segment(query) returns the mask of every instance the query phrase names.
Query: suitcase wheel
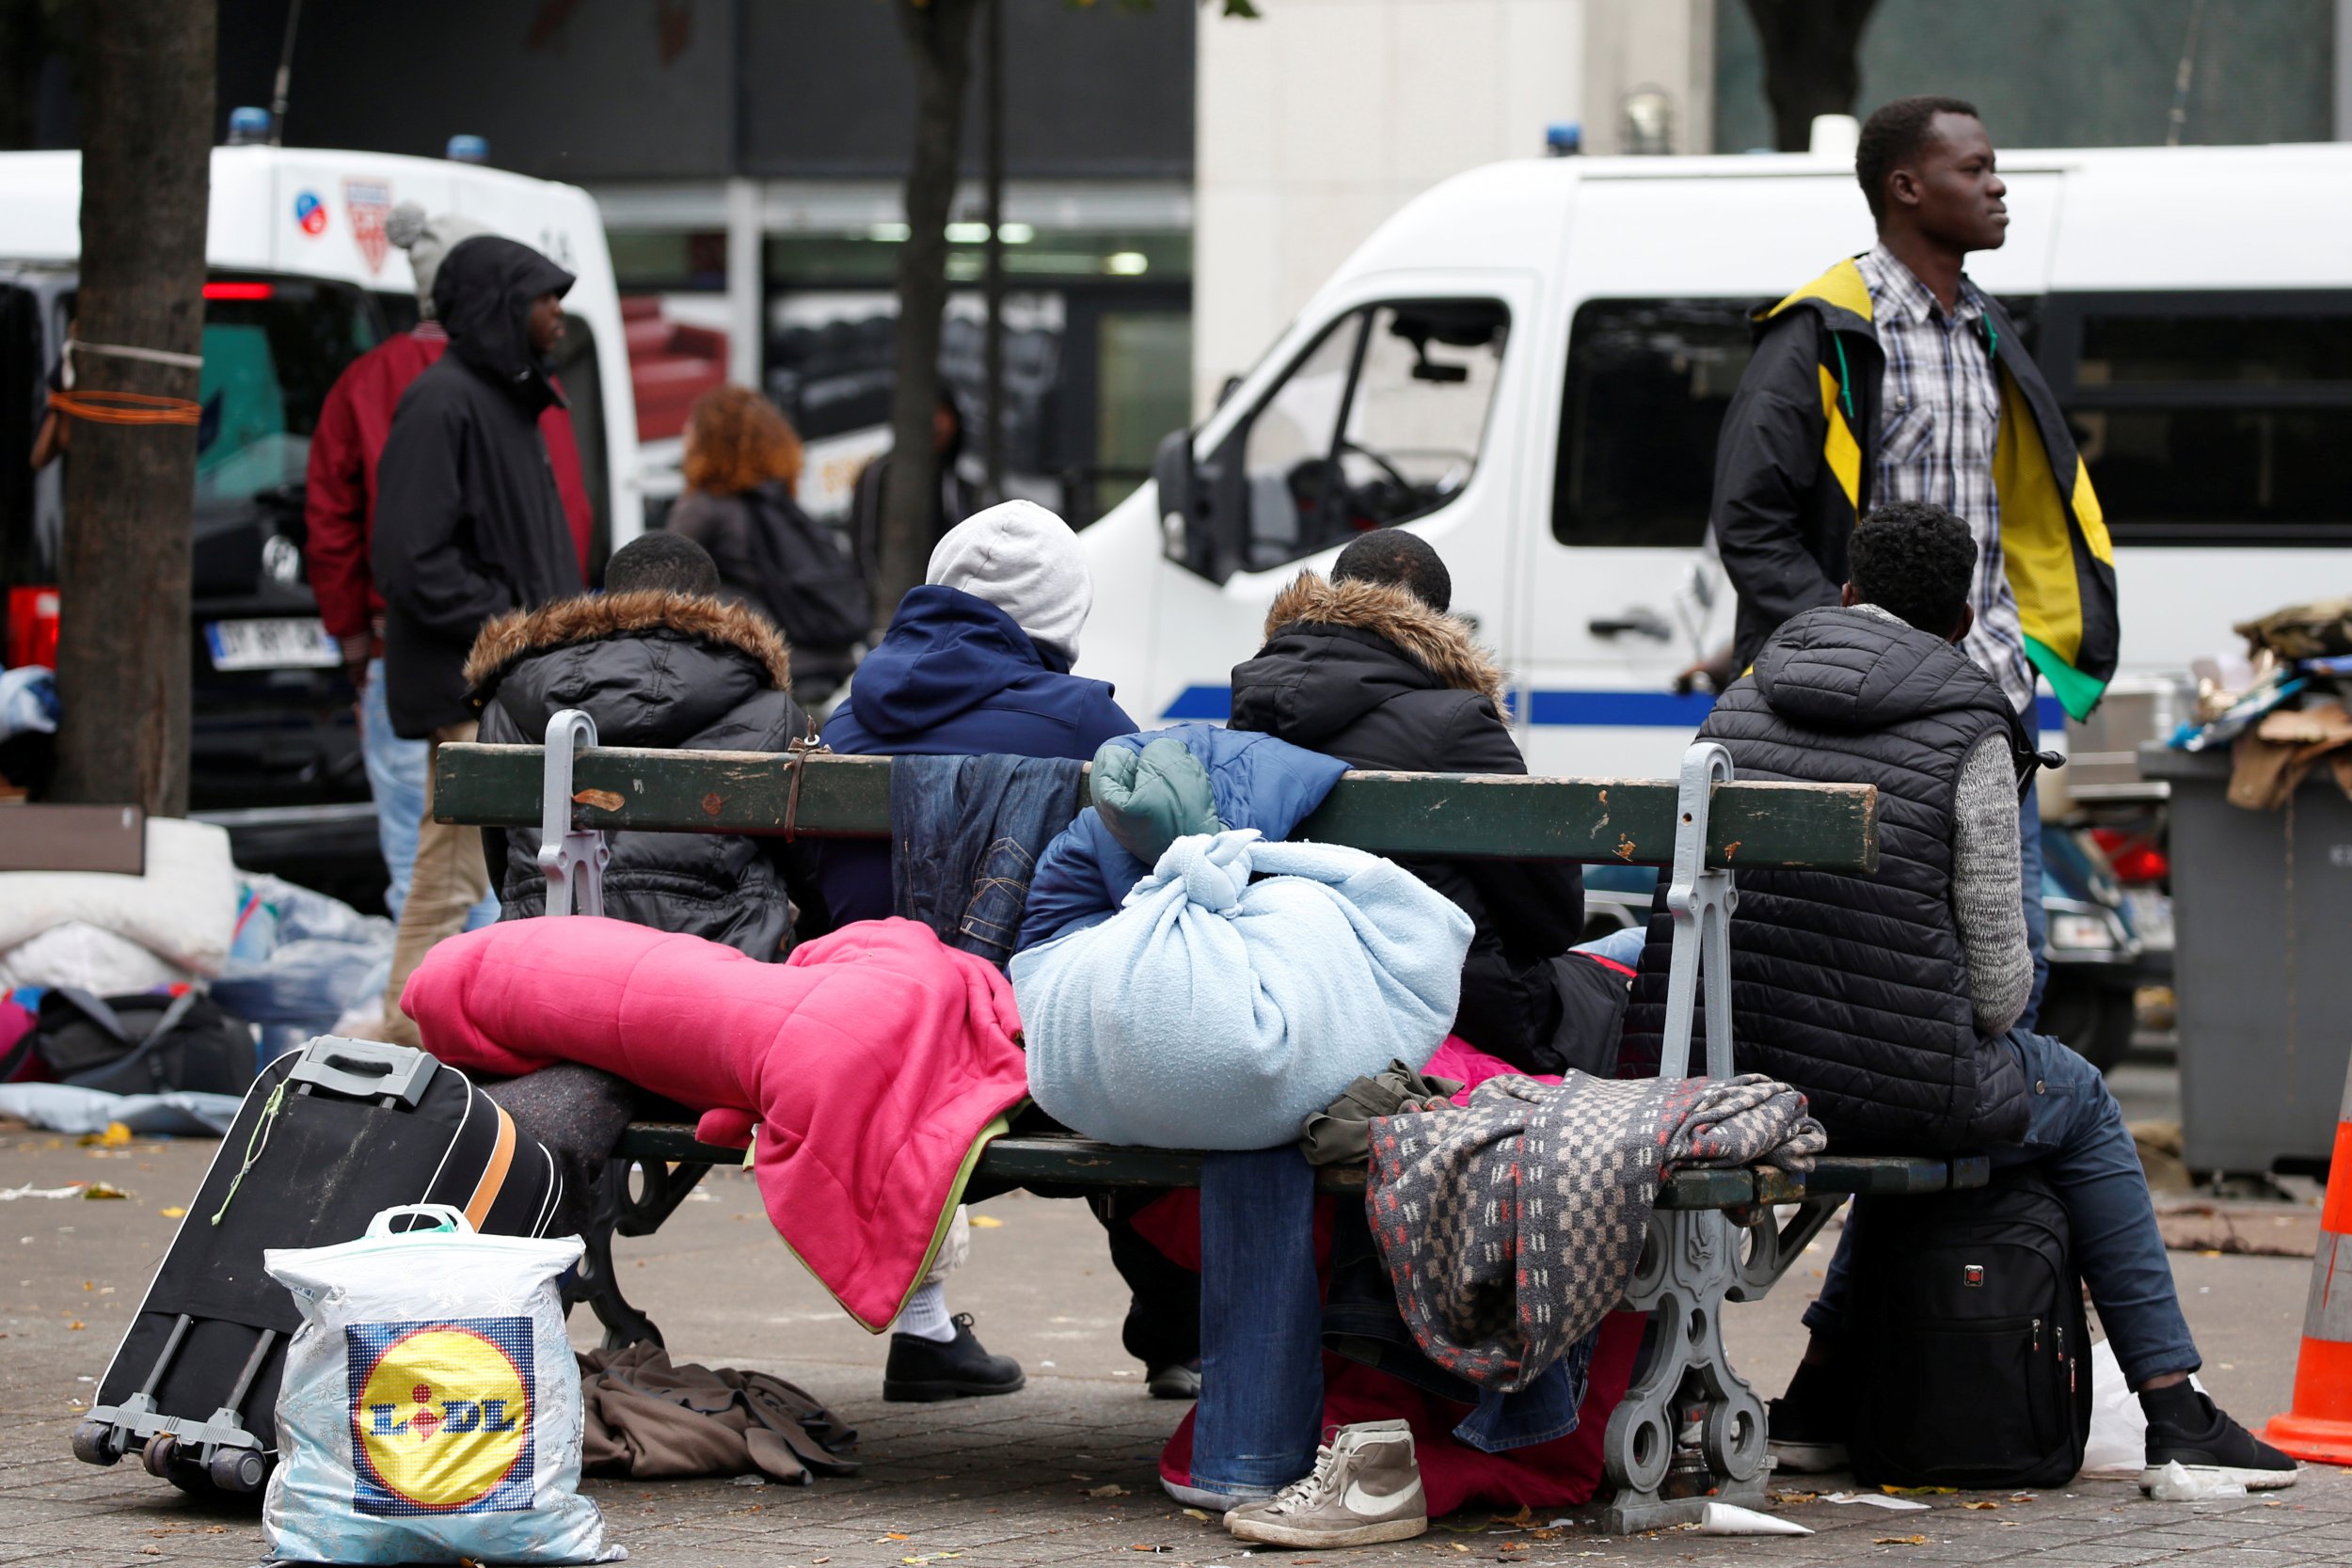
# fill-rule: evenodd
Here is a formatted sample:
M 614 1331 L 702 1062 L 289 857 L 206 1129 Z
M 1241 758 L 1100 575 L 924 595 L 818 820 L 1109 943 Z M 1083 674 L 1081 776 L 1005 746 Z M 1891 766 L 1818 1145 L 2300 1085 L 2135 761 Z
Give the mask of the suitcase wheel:
M 151 1438 L 143 1449 L 141 1456 L 142 1465 L 151 1476 L 164 1480 L 172 1480 L 172 1461 L 178 1446 L 176 1438 L 170 1433 L 159 1433 Z
M 112 1426 L 108 1423 L 93 1419 L 87 1419 L 77 1425 L 72 1435 L 72 1449 L 75 1457 L 82 1462 L 102 1466 L 113 1465 L 123 1455 L 112 1443 Z
M 259 1489 L 266 1477 L 269 1466 L 263 1455 L 251 1449 L 223 1448 L 215 1451 L 207 1465 L 207 1476 L 215 1488 L 225 1493 L 249 1493 Z

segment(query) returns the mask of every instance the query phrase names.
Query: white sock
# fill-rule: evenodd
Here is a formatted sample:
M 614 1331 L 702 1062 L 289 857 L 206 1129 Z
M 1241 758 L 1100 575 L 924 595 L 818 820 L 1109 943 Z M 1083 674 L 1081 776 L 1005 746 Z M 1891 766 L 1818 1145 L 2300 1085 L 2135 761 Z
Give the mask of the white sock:
M 894 1331 L 942 1343 L 951 1341 L 955 1337 L 955 1329 L 946 1304 L 943 1282 L 931 1281 L 921 1286 L 910 1299 L 893 1326 Z

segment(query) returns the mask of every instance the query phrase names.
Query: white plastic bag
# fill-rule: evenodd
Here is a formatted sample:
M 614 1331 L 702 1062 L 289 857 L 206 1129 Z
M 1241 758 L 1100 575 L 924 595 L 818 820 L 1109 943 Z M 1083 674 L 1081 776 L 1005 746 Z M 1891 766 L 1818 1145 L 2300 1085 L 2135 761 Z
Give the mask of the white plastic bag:
M 577 1492 L 583 1429 L 580 1381 L 555 1279 L 583 1255 L 578 1238 L 550 1241 L 477 1235 L 458 1210 L 421 1204 L 379 1212 L 362 1239 L 326 1247 L 265 1251 L 264 1269 L 292 1291 L 304 1321 L 290 1342 L 277 1411 L 280 1460 L 264 1494 L 263 1527 L 276 1559 L 358 1564 L 412 1562 L 559 1563 L 617 1560 L 626 1551 L 605 1547 L 599 1510 Z M 394 1217 L 416 1214 L 438 1220 L 437 1229 L 394 1232 Z

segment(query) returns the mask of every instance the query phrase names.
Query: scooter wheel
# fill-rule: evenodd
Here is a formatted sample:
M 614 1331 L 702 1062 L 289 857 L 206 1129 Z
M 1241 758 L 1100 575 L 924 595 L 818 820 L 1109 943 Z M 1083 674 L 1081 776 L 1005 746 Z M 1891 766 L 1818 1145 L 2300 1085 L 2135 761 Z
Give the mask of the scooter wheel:
M 112 1428 L 108 1423 L 92 1419 L 78 1423 L 72 1435 L 72 1449 L 76 1459 L 87 1464 L 104 1466 L 112 1465 L 122 1456 L 111 1441 Z
M 268 1463 L 262 1454 L 252 1449 L 224 1448 L 215 1450 L 207 1465 L 207 1475 L 213 1486 L 223 1493 L 250 1493 L 260 1488 L 267 1475 Z
M 141 1458 L 143 1466 L 150 1475 L 162 1480 L 171 1480 L 173 1458 L 178 1445 L 173 1433 L 162 1433 L 151 1437 L 142 1450 Z

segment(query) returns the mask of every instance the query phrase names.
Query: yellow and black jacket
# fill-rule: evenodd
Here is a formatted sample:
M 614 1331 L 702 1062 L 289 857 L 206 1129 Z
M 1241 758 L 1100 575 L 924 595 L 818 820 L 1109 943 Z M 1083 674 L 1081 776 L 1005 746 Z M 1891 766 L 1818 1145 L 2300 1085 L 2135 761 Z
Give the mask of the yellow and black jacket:
M 1848 573 L 1851 531 L 1873 504 L 1884 364 L 1865 280 L 1851 259 L 1754 318 L 1756 351 L 1725 414 L 1718 449 L 1711 526 L 1725 570 L 1739 594 L 1735 668 L 1745 668 L 1779 625 L 1805 610 L 1836 602 Z M 2018 603 L 2027 655 L 2071 715 L 2082 719 L 2095 706 L 2117 664 L 2118 627 L 2112 550 L 2099 505 L 2062 414 L 2005 311 L 1988 296 L 1980 325 L 2000 377 L 2002 410 L 1994 465 L 2007 575 Z

